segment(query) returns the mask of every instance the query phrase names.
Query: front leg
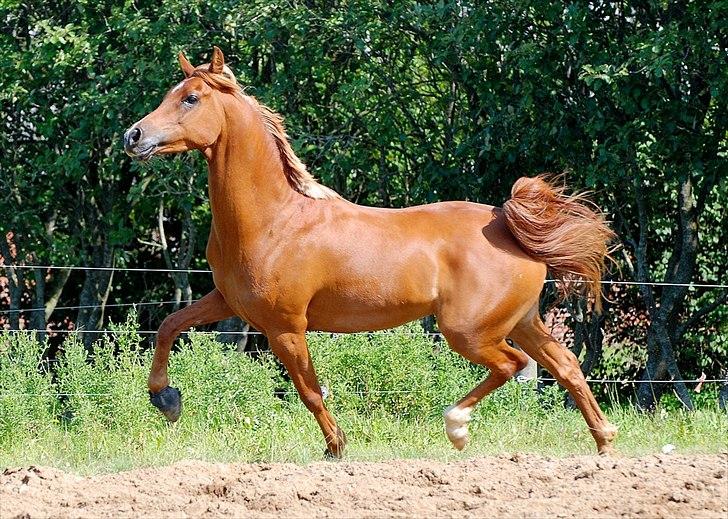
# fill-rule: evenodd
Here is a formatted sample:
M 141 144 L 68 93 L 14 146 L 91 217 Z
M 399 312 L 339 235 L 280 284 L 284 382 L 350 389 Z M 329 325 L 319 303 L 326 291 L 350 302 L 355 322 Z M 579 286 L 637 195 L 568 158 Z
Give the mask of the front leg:
M 325 455 L 336 458 L 342 458 L 346 440 L 345 435 L 325 406 L 320 387 L 309 353 L 304 332 L 283 332 L 281 333 L 270 333 L 268 337 L 271 349 L 284 365 L 288 372 L 291 380 L 295 386 L 303 403 L 316 419 L 323 433 L 326 444 Z
M 181 413 L 181 393 L 175 388 L 169 387 L 169 381 L 167 372 L 169 356 L 173 342 L 180 334 L 193 326 L 201 325 L 222 320 L 235 315 L 218 290 L 215 289 L 196 302 L 168 316 L 162 323 L 157 334 L 157 340 L 150 374 L 148 380 L 148 385 L 151 403 L 161 411 L 169 421 L 173 422 L 177 421 Z

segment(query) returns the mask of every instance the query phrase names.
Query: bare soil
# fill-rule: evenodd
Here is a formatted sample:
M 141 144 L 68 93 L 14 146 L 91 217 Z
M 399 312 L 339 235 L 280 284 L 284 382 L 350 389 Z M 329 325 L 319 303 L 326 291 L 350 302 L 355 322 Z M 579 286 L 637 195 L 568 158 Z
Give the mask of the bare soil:
M 705 517 L 728 518 L 728 454 L 715 455 L 664 455 L 635 458 L 609 458 L 587 457 L 556 458 L 519 454 L 446 462 L 423 460 L 397 460 L 378 462 L 319 462 L 306 465 L 284 464 L 217 464 L 188 460 L 160 468 L 147 468 L 112 474 L 83 477 L 51 468 L 38 467 L 6 469 L 0 477 L 0 518 L 19 517 L 329 517 L 501 517 Z

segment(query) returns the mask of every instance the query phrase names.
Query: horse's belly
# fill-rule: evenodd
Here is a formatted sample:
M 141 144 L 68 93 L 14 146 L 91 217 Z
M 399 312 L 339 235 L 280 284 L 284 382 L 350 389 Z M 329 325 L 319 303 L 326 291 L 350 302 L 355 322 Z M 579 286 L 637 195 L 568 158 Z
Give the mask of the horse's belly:
M 386 301 L 379 299 L 366 300 L 359 297 L 351 298 L 337 294 L 320 294 L 311 301 L 308 308 L 307 317 L 309 330 L 336 332 L 344 333 L 360 331 L 380 330 L 395 327 L 405 323 L 433 313 L 432 301 L 414 301 L 410 300 Z
M 340 244 L 345 253 L 333 254 L 322 262 L 325 266 L 320 275 L 322 282 L 311 297 L 307 311 L 309 329 L 337 332 L 365 331 L 390 328 L 433 313 L 439 290 L 439 275 L 442 269 L 438 248 L 426 240 L 399 242 L 394 240 L 380 239 Z

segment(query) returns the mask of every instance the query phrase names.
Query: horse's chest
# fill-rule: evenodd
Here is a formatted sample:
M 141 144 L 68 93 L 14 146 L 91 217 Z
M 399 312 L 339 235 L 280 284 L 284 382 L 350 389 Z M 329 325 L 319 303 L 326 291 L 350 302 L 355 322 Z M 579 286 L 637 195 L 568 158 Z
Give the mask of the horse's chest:
M 215 285 L 221 293 L 232 310 L 243 319 L 261 330 L 265 315 L 273 310 L 276 298 L 276 284 L 267 277 L 255 277 L 243 268 L 228 272 L 213 270 L 213 274 Z
M 247 248 L 241 254 L 222 251 L 216 233 L 211 233 L 207 251 L 209 264 L 213 272 L 213 279 L 216 287 L 221 293 L 227 303 L 236 314 L 263 332 L 268 324 L 280 321 L 279 314 L 291 315 L 304 314 L 311 290 L 302 289 L 300 277 L 292 274 L 300 271 L 300 267 L 293 266 L 287 260 L 291 257 L 283 255 L 278 251 L 256 247 Z

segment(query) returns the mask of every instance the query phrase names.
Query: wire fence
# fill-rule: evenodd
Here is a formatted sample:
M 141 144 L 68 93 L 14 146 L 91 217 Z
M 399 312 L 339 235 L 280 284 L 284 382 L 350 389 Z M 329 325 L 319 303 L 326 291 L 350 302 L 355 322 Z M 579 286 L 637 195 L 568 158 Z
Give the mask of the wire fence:
M 5 268 L 87 271 L 103 271 L 147 273 L 200 273 L 209 274 L 213 271 L 206 269 L 183 269 L 69 266 L 45 265 L 0 265 Z M 86 334 L 124 334 L 155 335 L 157 330 L 104 329 L 100 330 L 68 329 L 51 329 L 43 330 L 21 329 L 19 330 L 0 330 L 0 332 L 13 333 Z M 587 382 L 595 384 L 673 384 L 677 383 L 692 384 L 728 384 L 728 378 L 705 379 L 665 380 L 596 379 L 595 379 L 587 378 Z M 602 280 L 602 285 L 622 285 L 677 286 L 693 288 L 728 288 L 728 284 L 705 282 L 676 283 L 628 280 Z M 177 304 L 188 304 L 190 301 L 165 300 L 163 301 L 150 301 L 88 305 L 58 306 L 53 310 L 73 310 L 118 307 L 129 307 Z M 1 393 L 0 398 L 29 396 L 27 397 L 52 396 L 60 397 L 79 396 L 111 396 L 111 393 Z M 261 332 L 252 330 L 242 331 L 194 331 L 181 334 L 193 333 L 207 335 L 250 336 L 261 336 Z M 374 334 L 383 334 L 439 337 L 443 336 L 441 332 L 398 332 L 378 331 L 374 332 L 356 332 L 352 334 L 370 336 Z M 15 313 L 45 311 L 44 307 L 0 310 L 0 316 Z M 538 377 L 534 378 L 519 378 L 519 382 L 535 381 L 539 383 L 544 382 L 558 382 L 555 378 Z M 416 391 L 404 391 L 371 390 L 364 392 L 354 392 L 360 394 L 412 393 Z M 335 338 L 344 334 L 316 331 L 307 333 L 318 335 L 327 335 Z M 556 282 L 552 279 L 546 279 L 545 283 Z
M 92 305 L 57 306 L 53 308 L 54 311 L 59 310 L 72 310 L 104 308 L 117 307 L 127 307 L 146 306 L 195 303 L 198 299 L 194 299 L 190 301 L 186 300 L 147 301 L 127 303 L 109 303 L 102 305 L 98 304 Z M 45 307 L 36 307 L 34 308 L 23 308 L 8 310 L 0 310 L 0 315 L 5 315 L 15 313 L 46 311 Z
M 0 393 L 0 399 L 5 398 L 57 398 L 80 397 L 106 397 L 119 396 L 114 393 L 106 392 L 102 393 L 96 392 L 49 392 L 39 393 L 17 392 Z M 646 380 L 592 379 L 586 378 L 587 383 L 609 383 L 632 384 L 644 383 L 655 384 L 672 384 L 681 382 L 687 384 L 709 384 L 713 383 L 728 384 L 728 379 L 701 379 L 679 380 Z M 353 394 L 358 396 L 395 394 L 421 394 L 429 392 L 423 388 L 419 390 L 371 390 L 361 391 L 344 390 L 347 395 Z M 518 383 L 525 383 L 534 382 L 538 383 L 547 382 L 557 382 L 555 378 L 543 377 L 534 378 L 518 378 Z M 272 394 L 279 396 L 298 395 L 297 391 L 274 390 Z M 330 391 L 326 386 L 322 385 L 325 400 L 331 395 Z
M 674 384 L 678 383 L 695 384 L 728 383 L 728 378 L 708 378 L 702 377 L 695 379 L 681 379 L 659 380 L 638 379 L 616 378 L 595 378 L 585 377 L 587 383 L 610 384 Z M 557 378 L 538 376 L 534 377 L 519 375 L 513 378 L 518 382 L 523 383 L 534 381 L 537 382 L 558 382 Z M 274 355 L 270 350 L 245 350 L 236 352 L 235 354 L 260 355 Z M 61 362 L 59 359 L 42 359 L 40 363 L 48 364 Z M 226 332 L 203 332 L 206 333 L 223 335 Z M 412 392 L 410 391 L 393 391 L 396 392 Z M 194 333 L 204 333 L 202 332 L 191 332 Z M 396 332 L 401 335 L 403 332 Z M 261 332 L 255 332 L 257 335 Z
M 45 265 L 0 265 L 0 268 L 33 269 L 38 269 L 112 271 L 141 273 L 145 272 L 162 273 L 202 273 L 211 274 L 212 270 L 200 269 L 182 269 L 148 268 L 67 266 Z M 146 301 L 97 304 L 91 305 L 67 305 L 54 307 L 52 311 L 67 310 L 75 310 L 105 308 L 120 308 L 127 307 L 167 305 L 174 304 L 187 304 L 199 301 L 195 299 L 191 301 L 185 300 Z M 676 286 L 692 288 L 701 288 L 724 289 L 728 288 L 728 284 L 699 281 L 701 282 L 679 283 L 626 280 L 602 280 L 601 285 L 630 286 Z M 46 307 L 6 309 L 0 310 L 0 315 L 5 315 L 46 311 Z M 546 279 L 544 283 L 553 283 L 557 280 Z
M 35 393 L 27 393 L 19 392 L 17 393 L 0 393 L 0 398 L 27 397 L 103 397 L 117 396 L 113 393 L 101 393 L 57 392 Z M 366 391 L 346 391 L 347 394 L 354 394 L 362 396 L 370 394 L 420 394 L 425 392 L 425 390 L 414 391 L 410 390 L 368 390 Z M 277 396 L 298 395 L 297 391 L 275 390 L 272 393 Z M 326 394 L 325 398 L 330 395 Z M 324 391 L 328 393 L 328 389 Z
M 93 271 L 133 272 L 175 273 L 213 273 L 208 269 L 179 269 L 157 268 L 140 268 L 118 267 L 105 267 L 83 266 L 69 266 L 47 265 L 0 265 L 0 267 L 6 268 L 23 269 L 65 270 L 78 271 L 84 271 L 88 270 Z
M 143 335 L 156 334 L 158 330 L 108 329 L 95 330 L 75 329 L 68 330 L 64 329 L 38 330 L 33 329 L 5 330 L 0 330 L 0 332 L 11 333 L 45 333 L 76 334 L 136 334 Z M 307 334 L 320 335 L 324 335 L 334 337 L 349 335 L 362 335 L 369 336 L 373 334 L 381 334 L 419 336 L 424 335 L 442 337 L 442 332 L 430 332 L 376 331 L 344 333 L 336 333 L 320 331 L 308 331 Z M 252 330 L 246 331 L 226 331 L 222 330 L 210 331 L 205 331 L 192 330 L 181 332 L 180 335 L 185 335 L 190 333 L 206 335 L 265 335 L 261 332 Z
M 0 265 L 3 268 L 25 269 L 68 270 L 81 270 L 123 272 L 138 272 L 142 273 L 146 272 L 157 273 L 202 273 L 211 274 L 213 270 L 205 269 L 185 269 L 151 268 L 111 267 L 75 266 L 41 265 Z M 683 283 L 677 283 L 650 281 L 622 280 L 602 280 L 601 283 L 605 285 L 631 285 L 638 286 L 642 285 L 657 286 L 675 286 L 701 288 L 728 288 L 728 284 L 706 281 L 702 281 Z M 554 279 L 546 279 L 544 283 L 552 283 L 557 281 Z
M 585 378 L 586 382 L 593 384 L 614 384 L 627 385 L 650 384 L 696 384 L 698 388 L 705 384 L 728 384 L 728 378 L 707 378 L 703 376 L 696 379 L 681 379 L 659 380 L 616 378 Z M 0 398 L 23 397 L 45 397 L 54 396 L 58 397 L 81 396 L 112 396 L 112 393 L 0 393 Z M 106 329 L 97 331 L 87 330 L 58 330 L 62 333 L 74 333 L 119 334 L 156 334 L 156 330 L 130 330 L 124 329 L 114 330 Z M 356 332 L 352 334 L 369 336 L 387 334 L 394 336 L 442 336 L 441 332 L 414 332 L 398 331 L 394 332 L 382 331 L 374 332 Z M 260 332 L 256 331 L 190 331 L 183 334 L 220 335 L 264 335 Z M 366 391 L 348 391 L 346 392 L 362 395 L 370 394 L 421 393 L 426 390 L 368 390 Z M 532 377 L 518 376 L 514 379 L 520 383 L 534 382 L 539 383 L 551 383 L 558 382 L 557 378 L 547 377 Z M 334 338 L 350 334 L 344 334 L 314 331 L 306 333 L 317 335 L 326 335 Z M 247 350 L 236 353 L 252 355 L 267 354 L 273 355 L 270 351 Z M 33 333 L 37 330 L 6 330 L 5 333 L 15 333 L 20 332 Z M 43 359 L 40 363 L 50 363 L 59 362 L 59 359 Z M 294 392 L 283 392 L 277 391 L 276 394 L 297 394 Z

